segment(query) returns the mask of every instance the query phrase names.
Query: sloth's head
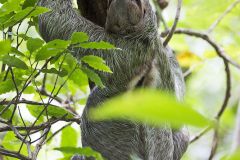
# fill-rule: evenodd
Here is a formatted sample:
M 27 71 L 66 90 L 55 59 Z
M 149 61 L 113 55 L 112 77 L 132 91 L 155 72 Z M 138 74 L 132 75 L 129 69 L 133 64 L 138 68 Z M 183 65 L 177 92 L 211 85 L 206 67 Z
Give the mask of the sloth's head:
M 155 27 L 156 22 L 156 18 L 154 14 L 150 5 L 149 0 L 109 0 L 108 4 L 108 8 L 106 21 L 105 28 L 107 32 L 116 34 L 125 35 L 132 33 L 138 33 L 142 31 L 146 31 L 151 30 L 151 28 Z

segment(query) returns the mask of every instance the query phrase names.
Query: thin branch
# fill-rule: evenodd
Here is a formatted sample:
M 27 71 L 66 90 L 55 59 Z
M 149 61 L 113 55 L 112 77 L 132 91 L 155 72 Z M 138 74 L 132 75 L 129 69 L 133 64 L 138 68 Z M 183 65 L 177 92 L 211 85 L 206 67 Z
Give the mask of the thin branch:
M 219 141 L 219 121 L 218 121 L 216 126 L 215 126 L 213 138 L 212 146 L 210 155 L 208 159 L 208 160 L 212 160 L 214 157 L 216 153 Z
M 194 36 L 202 39 L 208 42 L 215 50 L 218 56 L 223 59 L 224 65 L 225 65 L 226 79 L 226 91 L 224 101 L 220 109 L 215 118 L 217 123 L 217 125 L 214 131 L 213 143 L 212 144 L 211 153 L 209 157 L 209 160 L 213 159 L 214 155 L 215 155 L 217 150 L 218 144 L 219 138 L 218 140 L 219 128 L 219 122 L 221 117 L 226 109 L 228 103 L 231 95 L 231 74 L 229 66 L 229 63 L 234 64 L 235 67 L 239 67 L 240 68 L 237 64 L 228 58 L 227 57 L 225 54 L 224 50 L 219 46 L 212 40 L 210 38 L 207 34 L 194 31 L 190 30 L 182 29 L 180 29 L 175 31 L 176 34 L 185 34 L 190 36 Z
M 165 46 L 165 48 L 171 39 L 176 29 L 180 16 L 182 3 L 182 0 L 178 0 L 178 2 L 176 14 L 175 20 L 173 25 L 168 35 L 163 44 Z
M 26 130 L 27 127 L 25 122 L 22 116 L 20 108 L 18 107 L 19 114 L 22 122 Z M 28 135 L 27 135 L 31 143 L 31 138 L 29 133 Z M 31 152 L 30 150 L 29 154 Z
M 74 118 L 70 119 L 68 119 L 60 117 L 61 118 L 51 119 L 50 118 L 49 122 L 43 123 L 39 125 L 33 126 L 15 126 L 13 127 L 20 131 L 31 131 L 29 130 L 35 131 L 39 131 L 44 129 L 60 121 L 69 122 L 77 122 L 75 123 L 79 124 L 81 123 L 81 119 L 80 121 L 79 117 Z M 12 130 L 9 126 L 5 126 L 0 128 L 0 132 L 12 131 Z M 0 119 L 0 122 L 7 125 L 8 123 Z
M 34 73 L 33 71 L 30 76 L 28 78 L 23 86 L 23 87 L 19 94 L 22 94 L 26 88 L 30 85 L 32 81 L 31 79 Z M 5 108 L 0 112 L 0 116 L 5 113 L 14 102 L 16 100 L 17 96 L 16 95 Z M 50 62 L 52 58 L 51 58 L 49 59 L 48 59 L 41 69 L 40 68 L 39 72 L 34 75 L 34 78 L 37 78 L 45 67 L 49 64 L 47 63 Z M 34 70 L 36 70 L 37 64 L 35 68 Z
M 43 131 L 43 132 L 40 142 L 37 144 L 35 150 L 34 150 L 32 159 L 35 160 L 37 159 L 37 156 L 41 149 L 47 138 L 47 136 L 49 132 L 51 127 L 47 128 Z
M 12 120 L 15 114 L 17 108 L 18 102 L 21 96 L 21 94 L 19 94 L 18 86 L 17 86 L 15 78 L 13 71 L 11 67 L 9 67 L 10 72 L 12 76 L 12 80 L 14 84 L 14 86 L 16 90 L 16 100 L 15 98 L 16 103 L 13 105 L 15 105 L 11 116 L 9 120 L 9 122 L 12 122 Z
M 17 158 L 23 160 L 31 160 L 31 159 L 17 152 L 9 151 L 1 147 L 0 148 L 0 154 L 6 156 Z
M 73 124 L 72 123 L 72 122 L 62 127 L 50 136 L 46 141 L 47 142 L 48 142 L 59 133 L 63 130 Z
M 169 29 L 165 20 L 163 17 L 162 12 L 163 9 L 161 7 L 159 1 L 155 0 L 152 2 L 154 2 L 156 9 L 156 13 L 158 25 L 160 26 L 160 24 L 162 21 L 165 31 L 168 31 Z
M 216 51 L 217 55 L 227 61 L 234 66 L 239 69 L 240 69 L 240 65 L 234 61 L 228 56 L 225 53 L 221 47 L 215 42 L 205 33 L 200 32 L 188 29 L 177 29 L 175 32 L 175 34 L 184 34 L 195 37 L 200 38 L 208 42 Z
M 225 59 L 224 61 L 225 66 L 226 78 L 226 89 L 225 98 L 223 104 L 218 113 L 216 117 L 217 120 L 219 120 L 226 109 L 228 103 L 231 96 L 231 74 L 228 62 Z
M 210 33 L 216 28 L 219 23 L 220 25 L 220 23 L 224 18 L 224 17 L 232 11 L 240 2 L 240 0 L 237 0 L 231 4 L 219 18 L 210 26 L 207 32 Z
M 39 102 L 31 101 L 23 99 L 21 100 L 18 101 L 18 102 L 15 100 L 13 100 L 12 104 L 24 104 L 35 105 L 42 106 L 47 105 L 47 103 L 43 103 Z M 6 101 L 2 101 L 1 100 L 0 105 L 6 105 L 10 103 L 10 101 L 8 101 L 4 100 Z M 52 106 L 59 107 L 61 107 L 53 104 L 50 104 Z
M 196 136 L 190 140 L 190 142 L 191 144 L 197 141 L 198 140 L 212 129 L 212 126 L 210 126 L 208 127 L 201 132 Z

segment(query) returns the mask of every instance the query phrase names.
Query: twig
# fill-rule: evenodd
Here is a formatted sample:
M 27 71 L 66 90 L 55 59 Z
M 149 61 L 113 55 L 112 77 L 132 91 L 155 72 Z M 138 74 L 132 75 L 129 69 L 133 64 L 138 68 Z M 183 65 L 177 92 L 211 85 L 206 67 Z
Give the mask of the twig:
M 223 20 L 225 16 L 231 12 L 240 2 L 240 0 L 236 0 L 236 1 L 232 3 L 220 17 L 210 26 L 207 32 L 210 33 L 216 28 L 219 23 Z
M 208 127 L 201 132 L 196 136 L 193 138 L 192 139 L 190 142 L 191 143 L 193 143 L 200 139 L 202 136 L 209 132 L 212 128 L 212 126 L 210 126 Z
M 43 106 L 47 104 L 48 103 L 43 103 L 39 102 L 31 101 L 23 99 L 24 100 L 19 100 L 18 102 L 15 100 L 13 100 L 12 104 L 23 104 L 36 105 Z M 2 101 L 1 100 L 0 105 L 7 105 L 11 102 L 9 101 Z M 53 104 L 50 104 L 52 106 L 59 107 L 61 107 Z
M 35 130 L 39 131 L 44 129 L 60 121 L 69 122 L 75 122 L 79 124 L 80 124 L 80 120 L 79 117 L 74 118 L 72 119 L 68 119 L 60 117 L 61 118 L 58 118 L 50 119 L 50 121 L 45 123 L 39 124 L 41 125 L 31 126 L 15 126 L 13 127 L 20 131 L 28 131 L 30 130 L 35 131 Z M 0 128 L 0 132 L 12 131 L 10 127 L 9 126 L 5 126 Z M 0 122 L 7 125 L 8 123 L 0 119 Z
M 234 66 L 239 69 L 240 69 L 240 65 L 234 61 L 229 57 L 228 57 L 220 46 L 215 42 L 205 33 L 203 33 L 196 31 L 188 29 L 177 29 L 175 32 L 175 34 L 184 34 L 195 37 L 200 38 L 208 42 L 215 50 L 219 57 L 220 57 L 227 61 Z
M 214 132 L 212 145 L 211 150 L 210 156 L 209 156 L 208 160 L 212 160 L 216 153 L 218 145 L 219 139 L 219 121 L 218 121 L 216 126 L 215 127 Z
M 176 29 L 180 16 L 182 3 L 182 0 L 178 0 L 178 2 L 176 14 L 175 20 L 173 25 L 168 35 L 163 44 L 165 46 L 165 48 L 171 39 L 174 33 L 174 32 Z
M 3 155 L 16 158 L 23 160 L 31 160 L 31 159 L 17 152 L 9 151 L 1 147 L 0 148 L 0 154 Z
M 160 26 L 160 24 L 162 21 L 165 31 L 168 31 L 169 30 L 165 20 L 163 17 L 162 12 L 163 9 L 160 7 L 160 3 L 156 0 L 153 1 L 156 7 L 156 13 L 158 25 Z
M 225 65 L 226 77 L 226 91 L 224 101 L 218 113 L 215 118 L 217 122 L 217 125 L 214 131 L 214 137 L 212 145 L 211 153 L 209 159 L 210 160 L 213 158 L 216 152 L 218 145 L 218 141 L 219 123 L 220 119 L 222 115 L 226 109 L 227 105 L 231 95 L 230 93 L 231 89 L 231 74 L 229 66 L 229 63 L 236 65 L 234 66 L 240 68 L 236 63 L 229 59 L 225 54 L 223 49 L 219 46 L 212 40 L 210 38 L 207 34 L 194 31 L 190 30 L 182 29 L 180 29 L 175 31 L 176 34 L 184 34 L 197 37 L 202 39 L 208 42 L 215 50 L 218 56 L 223 59 L 224 65 Z
M 224 62 L 225 66 L 226 78 L 226 89 L 225 98 L 222 106 L 216 117 L 217 120 L 219 120 L 226 109 L 228 103 L 231 96 L 231 74 L 228 62 L 225 59 Z
M 36 147 L 33 153 L 32 159 L 35 160 L 37 159 L 37 156 L 42 147 L 42 146 L 44 143 L 50 130 L 50 126 L 49 128 L 46 128 L 43 132 L 40 142 L 36 145 Z
M 31 79 L 34 73 L 34 71 L 28 78 L 23 86 L 23 87 L 19 94 L 23 93 L 26 88 L 30 85 L 32 81 Z M 0 112 L 0 116 L 4 113 L 6 112 L 16 99 L 17 97 L 16 95 L 5 108 Z M 36 78 L 40 75 L 41 71 L 45 68 L 46 64 L 47 66 L 49 61 L 50 62 L 52 58 L 48 59 L 41 69 L 40 68 L 39 72 L 34 75 L 34 78 Z M 37 66 L 36 64 L 35 71 Z
M 64 126 L 51 135 L 46 141 L 47 142 L 48 142 L 59 133 L 63 130 L 73 124 L 72 123 L 72 122 Z
M 9 120 L 9 122 L 13 123 L 12 122 L 12 120 L 15 114 L 17 108 L 18 102 L 21 96 L 21 94 L 19 94 L 18 86 L 17 86 L 15 78 L 13 71 L 11 67 L 9 67 L 10 72 L 12 76 L 12 80 L 14 84 L 14 86 L 16 90 L 16 100 L 15 98 L 16 103 L 13 105 L 15 105 L 11 116 Z

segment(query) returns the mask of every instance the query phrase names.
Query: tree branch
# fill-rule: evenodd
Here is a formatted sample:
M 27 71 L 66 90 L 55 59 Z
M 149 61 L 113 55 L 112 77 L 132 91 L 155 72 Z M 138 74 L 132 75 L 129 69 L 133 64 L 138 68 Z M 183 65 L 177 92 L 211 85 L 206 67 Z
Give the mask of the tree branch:
M 232 3 L 220 17 L 210 26 L 207 32 L 210 33 L 216 28 L 219 23 L 220 25 L 220 23 L 224 18 L 224 17 L 232 11 L 240 2 L 240 0 L 236 0 L 236 1 Z
M 175 34 L 184 34 L 195 37 L 200 38 L 208 42 L 215 50 L 219 57 L 220 57 L 227 61 L 234 66 L 239 69 L 240 69 L 240 65 L 234 61 L 229 57 L 228 57 L 220 46 L 215 42 L 205 33 L 198 32 L 193 30 L 187 29 L 177 29 L 175 32 Z
M 176 14 L 175 20 L 173 25 L 169 33 L 168 34 L 168 35 L 163 44 L 165 46 L 165 48 L 171 39 L 176 29 L 180 16 L 182 3 L 182 0 L 178 0 L 178 2 Z
M 31 159 L 25 156 L 20 154 L 21 153 L 10 151 L 9 151 L 1 147 L 0 148 L 0 154 L 3 155 L 16 158 L 23 160 L 31 160 Z

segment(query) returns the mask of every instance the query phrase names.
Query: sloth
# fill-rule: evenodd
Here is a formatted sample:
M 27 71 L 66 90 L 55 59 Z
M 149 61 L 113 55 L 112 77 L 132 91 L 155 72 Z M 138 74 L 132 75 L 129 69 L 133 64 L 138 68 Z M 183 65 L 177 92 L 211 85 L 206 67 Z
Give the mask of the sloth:
M 69 39 L 74 32 L 86 32 L 89 36 L 91 41 L 98 41 L 103 40 L 111 43 L 122 50 L 93 50 L 75 49 L 73 55 L 80 60 L 82 56 L 91 54 L 102 57 L 113 72 L 112 74 L 96 71 L 101 78 L 105 88 L 101 88 L 96 86 L 92 89 L 82 116 L 82 122 L 81 126 L 83 147 L 90 147 L 103 155 L 106 159 L 113 160 L 128 160 L 132 158 L 144 160 L 179 160 L 186 150 L 189 142 L 189 136 L 181 130 L 173 130 L 169 124 L 165 124 L 160 127 L 155 127 L 133 122 L 111 120 L 107 121 L 95 122 L 90 120 L 88 115 L 89 109 L 97 107 L 108 99 L 135 88 L 148 87 L 170 92 L 175 94 L 178 99 L 182 99 L 185 91 L 185 86 L 181 70 L 172 51 L 168 48 L 163 47 L 161 39 L 158 32 L 157 21 L 155 14 L 148 0 L 108 0 L 107 17 L 106 16 L 105 28 L 97 25 L 83 17 L 73 8 L 71 0 L 40 0 L 38 5 L 49 8 L 53 11 L 41 15 L 39 18 L 39 30 L 44 40 L 49 41 L 56 39 Z M 81 159 L 92 160 L 92 157 L 73 156 L 73 160 Z

